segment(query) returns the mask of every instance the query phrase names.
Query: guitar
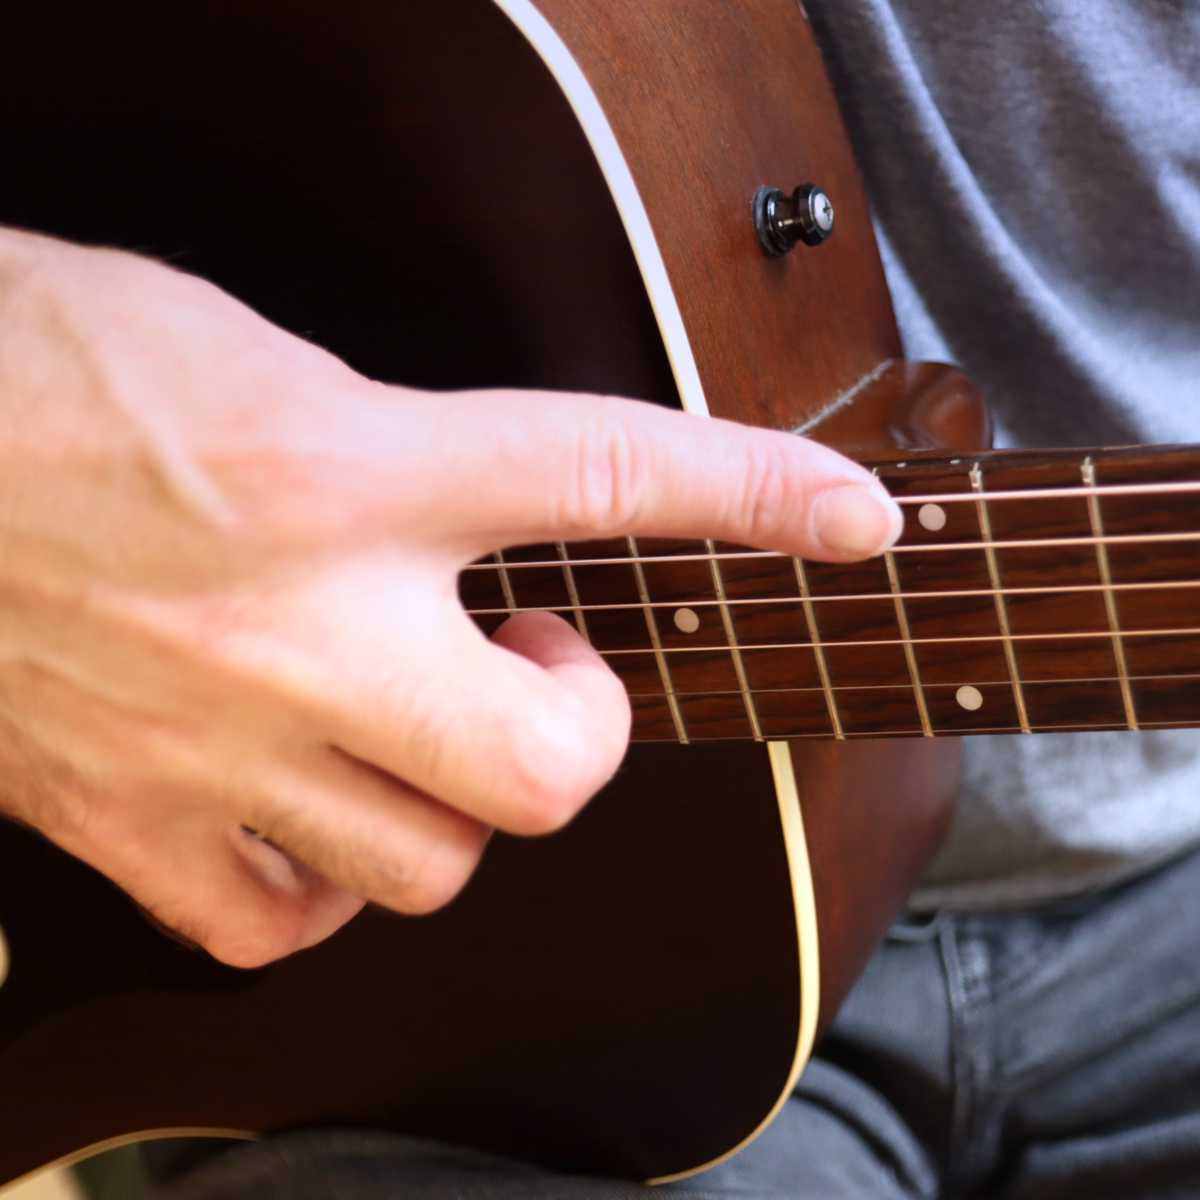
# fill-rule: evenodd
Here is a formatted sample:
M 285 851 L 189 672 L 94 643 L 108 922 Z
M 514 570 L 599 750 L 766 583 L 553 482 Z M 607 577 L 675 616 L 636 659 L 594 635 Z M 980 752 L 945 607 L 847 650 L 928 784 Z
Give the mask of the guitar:
M 859 180 L 802 9 L 791 0 L 699 5 L 688 0 L 347 0 L 339 6 L 127 1 L 98 9 L 27 0 L 8 5 L 0 88 L 9 173 L 0 220 L 173 256 L 376 376 L 435 388 L 500 385 L 610 391 L 806 433 L 871 460 L 909 512 L 903 540 L 884 560 L 837 570 L 724 545 L 651 542 L 515 548 L 463 571 L 462 601 L 485 629 L 520 607 L 552 608 L 577 624 L 628 682 L 637 741 L 620 775 L 568 831 L 541 841 L 500 839 L 463 895 L 440 914 L 416 920 L 370 910 L 328 943 L 258 972 L 236 972 L 159 935 L 109 883 L 21 827 L 0 827 L 0 1079 L 0 1181 L 116 1140 L 182 1131 L 244 1133 L 309 1125 L 376 1126 L 486 1147 L 572 1169 L 651 1179 L 681 1177 L 735 1152 L 764 1128 L 947 826 L 956 787 L 956 738 L 963 733 L 1200 724 L 1194 624 L 1200 450 L 989 453 L 987 415 L 965 379 L 947 368 L 904 365 Z M 768 257 L 754 223 L 758 188 L 816 182 L 833 201 L 837 226 L 823 244 Z

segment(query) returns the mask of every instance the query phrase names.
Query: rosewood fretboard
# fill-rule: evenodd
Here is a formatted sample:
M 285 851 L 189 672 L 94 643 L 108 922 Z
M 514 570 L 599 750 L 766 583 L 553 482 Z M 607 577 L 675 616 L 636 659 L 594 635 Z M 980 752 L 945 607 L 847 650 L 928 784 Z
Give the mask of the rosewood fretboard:
M 905 532 L 894 552 L 852 567 L 819 564 L 727 545 L 642 539 L 517 548 L 472 566 L 462 576 L 463 603 L 486 631 L 516 610 L 551 609 L 574 623 L 624 680 L 633 701 L 635 740 L 890 736 L 1156 728 L 1200 724 L 1200 447 L 1055 452 L 994 452 L 955 458 L 921 456 L 877 463 L 878 474 L 906 508 Z

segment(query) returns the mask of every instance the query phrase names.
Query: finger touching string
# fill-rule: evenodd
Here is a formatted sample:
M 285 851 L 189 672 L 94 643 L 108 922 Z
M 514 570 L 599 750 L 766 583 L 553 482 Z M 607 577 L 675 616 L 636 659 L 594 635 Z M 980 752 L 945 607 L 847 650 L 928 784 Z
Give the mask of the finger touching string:
M 415 404 L 429 428 L 421 443 L 430 484 L 445 501 L 431 520 L 431 531 L 440 537 L 452 525 L 456 534 L 470 533 L 478 553 L 518 543 L 642 535 L 713 538 L 824 560 L 851 560 L 880 552 L 897 539 L 903 522 L 898 507 L 870 471 L 829 449 L 797 435 L 693 416 L 637 401 L 567 393 L 475 392 L 438 396 L 420 395 L 406 406 L 397 437 L 410 437 Z
M 615 772 L 626 749 L 630 726 L 630 704 L 621 683 L 597 653 L 568 624 L 550 613 L 530 613 L 511 618 L 489 642 L 460 611 L 453 620 L 453 639 L 434 652 L 422 652 L 420 689 L 405 686 L 405 677 L 386 670 L 386 657 L 376 654 L 381 667 L 376 682 L 366 685 L 370 700 L 345 688 L 327 715 L 331 741 L 356 758 L 369 762 L 414 788 L 490 826 L 520 834 L 542 834 L 562 827 Z

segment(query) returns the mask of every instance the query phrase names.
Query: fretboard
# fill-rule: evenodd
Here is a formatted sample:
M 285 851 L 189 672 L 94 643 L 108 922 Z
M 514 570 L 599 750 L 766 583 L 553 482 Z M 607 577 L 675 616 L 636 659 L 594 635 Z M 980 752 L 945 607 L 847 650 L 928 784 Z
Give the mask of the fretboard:
M 570 620 L 622 678 L 633 702 L 635 740 L 914 736 L 1163 728 L 1200 725 L 1200 447 L 1053 452 L 994 452 L 955 458 L 924 456 L 878 462 L 878 475 L 904 506 L 905 533 L 893 551 L 868 563 L 832 566 L 722 543 L 640 539 L 514 548 L 465 569 L 460 586 L 464 605 L 486 632 L 520 610 L 551 610 Z

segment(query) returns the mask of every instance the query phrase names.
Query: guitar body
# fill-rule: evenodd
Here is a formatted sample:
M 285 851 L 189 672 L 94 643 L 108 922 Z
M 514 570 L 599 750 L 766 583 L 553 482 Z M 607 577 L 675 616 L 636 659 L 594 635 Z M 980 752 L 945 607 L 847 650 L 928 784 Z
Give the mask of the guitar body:
M 986 417 L 954 373 L 903 366 L 864 197 L 807 23 L 794 0 L 701 5 L 685 0 L 488 0 L 259 4 L 130 0 L 102 8 L 29 0 L 7 6 L 0 110 L 10 171 L 0 221 L 170 256 L 376 376 L 431 387 L 516 386 L 609 391 L 810 434 L 862 454 L 899 446 L 972 448 L 987 442 Z M 544 840 L 499 839 L 465 893 L 442 913 L 415 920 L 369 911 L 330 942 L 261 971 L 235 972 L 163 937 L 107 882 L 22 828 L 0 826 L 0 921 L 11 959 L 0 992 L 0 1181 L 111 1140 L 183 1130 L 246 1133 L 308 1125 L 387 1127 L 583 1170 L 658 1179 L 696 1170 L 744 1145 L 771 1116 L 948 824 L 956 783 L 955 743 L 915 740 L 636 746 L 619 776 L 568 831 Z M 758 249 L 750 216 L 755 188 L 814 180 L 837 205 L 836 236 L 773 261 Z

